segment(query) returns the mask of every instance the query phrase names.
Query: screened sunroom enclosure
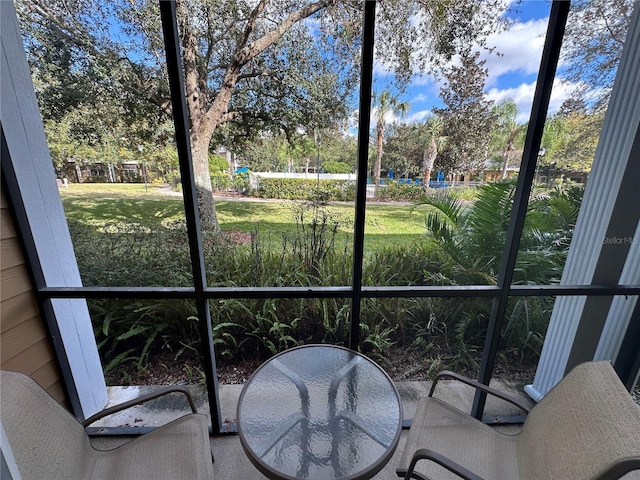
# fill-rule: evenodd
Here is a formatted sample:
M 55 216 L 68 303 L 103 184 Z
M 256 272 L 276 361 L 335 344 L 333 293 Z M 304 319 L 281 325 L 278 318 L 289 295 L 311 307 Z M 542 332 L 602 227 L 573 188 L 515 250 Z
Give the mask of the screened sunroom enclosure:
M 192 287 L 119 287 L 83 286 L 72 258 L 74 253 L 52 174 L 42 166 L 49 162 L 42 127 L 35 136 L 24 125 L 39 120 L 23 54 L 17 52 L 21 47 L 17 25 L 10 25 L 3 2 L 3 66 L 2 156 L 3 184 L 14 206 L 40 302 L 53 337 L 72 405 L 78 417 L 87 417 L 103 403 L 104 381 L 94 378 L 100 367 L 94 339 L 87 338 L 91 331 L 85 299 L 119 299 L 182 300 L 192 302 L 197 313 L 200 353 L 209 399 L 213 433 L 222 431 L 210 302 L 221 299 L 342 299 L 349 307 L 349 347 L 356 350 L 362 347 L 360 324 L 367 299 L 398 298 L 479 298 L 491 305 L 478 379 L 487 384 L 493 373 L 509 300 L 518 297 L 557 297 L 534 382 L 525 389 L 535 400 L 545 394 L 570 368 L 583 361 L 609 358 L 630 390 L 636 384 L 640 367 L 640 311 L 637 300 L 640 290 L 640 199 L 636 185 L 640 177 L 640 75 L 637 70 L 640 63 L 640 7 L 636 4 L 596 154 L 561 283 L 550 285 L 513 284 L 522 231 L 539 158 L 543 130 L 570 5 L 567 1 L 553 1 L 519 173 L 496 285 L 416 286 L 369 286 L 363 278 L 367 200 L 366 175 L 357 175 L 350 285 L 290 287 L 211 287 L 207 278 L 193 167 L 177 18 L 174 2 L 160 2 L 175 131 L 182 183 Z M 358 135 L 358 172 L 368 172 L 373 80 L 376 1 L 364 1 Z M 481 417 L 485 399 L 478 395 L 474 402 L 474 415 Z M 25 93 L 25 81 L 32 93 Z

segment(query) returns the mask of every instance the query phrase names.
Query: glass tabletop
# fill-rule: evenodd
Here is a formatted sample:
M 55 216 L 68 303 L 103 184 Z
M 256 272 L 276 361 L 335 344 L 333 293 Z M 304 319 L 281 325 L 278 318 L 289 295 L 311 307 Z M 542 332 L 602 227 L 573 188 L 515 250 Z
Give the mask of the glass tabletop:
M 250 459 L 263 474 L 272 479 L 369 479 L 383 468 L 393 454 L 399 440 L 402 424 L 402 409 L 399 395 L 391 379 L 377 364 L 360 354 L 345 348 L 326 345 L 309 345 L 292 349 L 275 356 L 260 366 L 245 385 L 239 398 L 237 417 L 241 442 Z

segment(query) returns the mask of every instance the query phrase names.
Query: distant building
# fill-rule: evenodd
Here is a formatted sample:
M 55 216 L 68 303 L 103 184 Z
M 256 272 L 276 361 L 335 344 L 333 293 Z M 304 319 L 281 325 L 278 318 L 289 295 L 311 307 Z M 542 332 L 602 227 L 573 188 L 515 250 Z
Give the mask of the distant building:
M 144 181 L 143 172 L 143 167 L 140 162 L 132 161 L 126 161 L 117 163 L 105 162 L 93 162 L 95 163 L 83 162 L 79 163 L 74 160 L 69 160 L 64 168 L 57 169 L 56 173 L 59 178 L 67 178 L 69 182 L 78 183 L 139 183 Z

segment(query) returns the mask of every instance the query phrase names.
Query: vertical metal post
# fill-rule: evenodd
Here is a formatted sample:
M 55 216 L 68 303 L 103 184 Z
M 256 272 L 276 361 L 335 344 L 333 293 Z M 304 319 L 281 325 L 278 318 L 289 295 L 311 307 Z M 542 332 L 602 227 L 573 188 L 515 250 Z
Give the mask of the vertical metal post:
M 493 371 L 511 284 L 532 185 L 548 107 L 566 24 L 570 3 L 566 0 L 553 0 L 545 41 L 524 148 L 523 156 L 503 252 L 497 286 L 501 289 L 499 296 L 494 298 L 479 373 L 479 381 L 488 385 Z M 477 391 L 473 402 L 472 415 L 481 420 L 486 400 L 486 394 Z
M 222 431 L 220 405 L 218 394 L 218 389 L 209 305 L 204 293 L 207 284 L 206 277 L 196 190 L 192 165 L 188 111 L 186 103 L 182 64 L 175 2 L 171 1 L 159 1 L 165 47 L 175 130 L 175 136 L 181 174 L 186 218 L 195 292 L 195 299 L 198 315 L 202 361 L 205 373 L 213 433 Z
M 373 79 L 374 42 L 375 26 L 375 14 L 376 4 L 375 0 L 366 0 L 364 3 L 361 63 L 361 72 L 359 110 L 358 150 L 358 161 L 356 185 L 353 265 L 350 332 L 349 339 L 349 348 L 357 350 L 359 345 L 359 336 L 363 261 L 366 196 L 366 184 L 368 161 L 368 153 L 370 130 L 371 95 Z

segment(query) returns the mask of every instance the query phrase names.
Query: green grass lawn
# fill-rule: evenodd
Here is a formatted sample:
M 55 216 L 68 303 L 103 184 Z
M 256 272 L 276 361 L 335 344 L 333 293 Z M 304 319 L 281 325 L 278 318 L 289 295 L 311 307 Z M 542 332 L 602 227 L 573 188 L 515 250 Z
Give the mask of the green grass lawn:
M 70 184 L 68 188 L 59 189 L 67 218 L 96 226 L 115 221 L 125 221 L 143 224 L 153 224 L 184 219 L 184 208 L 181 196 L 167 194 L 163 186 L 149 185 L 146 191 L 143 184 Z M 258 231 L 262 239 L 269 239 L 279 244 L 283 235 L 296 229 L 294 202 L 277 200 L 269 201 L 257 200 L 217 199 L 216 204 L 218 219 L 223 230 L 251 232 Z M 365 225 L 365 245 L 367 249 L 378 249 L 391 242 L 395 244 L 411 242 L 424 233 L 424 216 L 418 212 L 413 212 L 411 204 L 391 204 L 369 203 L 366 210 Z M 352 237 L 355 205 L 346 203 L 333 203 L 326 208 L 330 218 L 340 224 L 340 236 Z

